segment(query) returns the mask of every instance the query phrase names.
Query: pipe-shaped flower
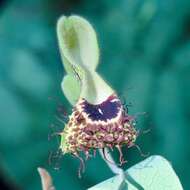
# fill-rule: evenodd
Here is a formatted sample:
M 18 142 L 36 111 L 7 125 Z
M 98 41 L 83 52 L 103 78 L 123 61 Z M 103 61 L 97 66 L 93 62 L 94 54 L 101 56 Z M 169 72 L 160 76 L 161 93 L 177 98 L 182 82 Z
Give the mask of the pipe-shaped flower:
M 80 152 L 84 152 L 87 157 L 90 151 L 92 150 L 117 147 L 121 154 L 120 159 L 121 165 L 124 161 L 121 151 L 121 147 L 125 145 L 127 147 L 132 146 L 136 139 L 137 133 L 133 125 L 133 118 L 129 116 L 117 95 L 117 93 L 104 81 L 96 71 L 96 68 L 99 60 L 99 50 L 95 32 L 91 25 L 83 18 L 76 16 L 64 17 L 64 16 L 59 19 L 57 26 L 58 41 L 62 58 L 67 75 L 63 78 L 62 87 L 64 94 L 73 106 L 72 114 L 69 117 L 69 121 L 61 134 L 61 143 L 60 148 L 63 153 L 70 153 L 78 157 Z

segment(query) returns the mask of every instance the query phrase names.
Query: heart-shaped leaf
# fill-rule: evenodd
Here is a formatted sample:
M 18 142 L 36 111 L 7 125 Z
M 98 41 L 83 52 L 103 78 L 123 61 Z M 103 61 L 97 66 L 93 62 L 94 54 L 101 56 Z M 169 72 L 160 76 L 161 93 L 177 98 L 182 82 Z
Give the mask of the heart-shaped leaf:
M 126 176 L 126 179 L 124 183 L 121 178 L 118 176 L 116 176 L 105 181 L 95 186 L 88 189 L 89 190 L 181 190 L 183 189 L 181 184 L 176 174 L 171 165 L 167 160 L 160 156 L 151 156 L 145 160 L 135 165 L 125 172 Z

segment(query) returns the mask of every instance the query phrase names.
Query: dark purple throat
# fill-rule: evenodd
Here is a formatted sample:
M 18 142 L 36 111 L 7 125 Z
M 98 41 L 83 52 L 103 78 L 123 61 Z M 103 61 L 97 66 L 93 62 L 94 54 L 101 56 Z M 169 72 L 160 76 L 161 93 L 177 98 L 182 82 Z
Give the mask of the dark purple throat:
M 88 116 L 92 121 L 98 121 L 98 120 L 107 122 L 106 121 L 114 118 L 117 117 L 117 116 L 119 112 L 122 108 L 122 105 L 120 101 L 116 95 L 111 95 L 107 100 L 99 104 L 95 105 L 89 103 L 85 100 L 82 105 L 83 110 Z

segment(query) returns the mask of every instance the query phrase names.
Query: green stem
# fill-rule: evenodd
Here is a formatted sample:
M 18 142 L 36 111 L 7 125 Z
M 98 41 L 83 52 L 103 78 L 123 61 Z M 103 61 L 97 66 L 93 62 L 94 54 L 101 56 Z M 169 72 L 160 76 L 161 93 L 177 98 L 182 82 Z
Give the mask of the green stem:
M 125 179 L 125 173 L 123 169 L 118 167 L 112 156 L 107 148 L 105 148 L 105 155 L 104 157 L 103 153 L 101 149 L 99 149 L 99 152 L 102 158 L 106 163 L 107 165 L 113 173 L 120 176 L 123 182 Z M 108 159 L 107 161 L 105 158 L 105 157 Z

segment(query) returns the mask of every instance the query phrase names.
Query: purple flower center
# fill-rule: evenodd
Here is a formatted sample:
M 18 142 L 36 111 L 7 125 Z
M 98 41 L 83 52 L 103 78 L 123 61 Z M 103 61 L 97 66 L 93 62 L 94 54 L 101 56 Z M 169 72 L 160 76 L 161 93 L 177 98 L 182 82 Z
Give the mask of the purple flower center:
M 98 121 L 98 120 L 107 122 L 106 121 L 116 117 L 117 116 L 119 111 L 120 111 L 122 106 L 120 101 L 119 100 L 116 96 L 110 96 L 108 99 L 100 104 L 95 105 L 91 104 L 86 101 L 85 100 L 82 106 L 83 110 L 88 116 L 92 121 Z

